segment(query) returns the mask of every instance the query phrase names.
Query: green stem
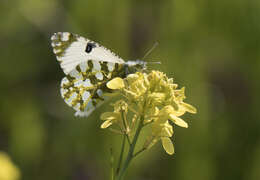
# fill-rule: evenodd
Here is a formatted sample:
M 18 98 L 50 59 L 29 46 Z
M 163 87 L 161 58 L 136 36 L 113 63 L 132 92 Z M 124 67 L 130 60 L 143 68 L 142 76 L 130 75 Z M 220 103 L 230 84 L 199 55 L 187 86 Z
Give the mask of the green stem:
M 131 145 L 131 141 L 128 134 L 128 128 L 127 121 L 125 117 L 124 111 L 121 111 L 121 116 L 123 120 L 123 124 L 125 129 L 125 132 L 124 132 L 127 139 L 129 145 Z
M 147 149 L 148 148 L 143 148 L 137 152 L 132 156 L 135 157 Z
M 110 152 L 110 159 L 111 173 L 111 180 L 114 180 L 115 179 L 114 170 L 114 160 L 113 151 L 111 147 Z
M 125 137 L 124 135 L 123 140 L 121 150 L 119 159 L 117 168 L 116 172 L 118 175 L 119 170 L 120 170 L 123 157 L 125 146 L 126 135 Z
M 118 180 L 122 180 L 123 176 L 131 161 L 134 157 L 133 153 L 134 153 L 135 146 L 137 142 L 137 140 L 141 131 L 141 130 L 143 127 L 144 116 L 142 115 L 140 118 L 139 124 L 134 137 L 129 149 L 127 157 L 124 163 L 123 167 L 119 172 L 117 179 Z
M 124 135 L 126 136 L 129 146 L 131 145 L 131 141 L 128 134 Z

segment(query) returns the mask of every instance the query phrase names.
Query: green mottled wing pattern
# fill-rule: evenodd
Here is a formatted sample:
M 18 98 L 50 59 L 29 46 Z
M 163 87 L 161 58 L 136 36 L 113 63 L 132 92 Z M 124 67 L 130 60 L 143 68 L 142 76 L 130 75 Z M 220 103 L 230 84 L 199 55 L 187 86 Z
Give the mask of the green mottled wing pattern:
M 106 83 L 114 77 L 116 77 L 123 73 L 124 60 L 108 49 L 95 42 L 81 36 L 68 32 L 57 32 L 52 35 L 51 40 L 51 46 L 53 47 L 53 51 L 63 71 L 67 75 L 62 79 L 61 86 L 61 94 L 67 104 L 72 107 L 76 110 L 76 115 L 83 116 L 87 116 L 97 107 L 103 102 L 105 98 L 104 94 L 111 91 L 106 87 Z
M 61 86 L 61 94 L 67 104 L 72 107 L 77 111 L 75 115 L 80 116 L 87 116 L 97 107 L 105 100 L 104 94 L 113 92 L 106 87 L 106 83 L 113 78 L 119 76 L 123 69 L 123 65 L 119 63 L 108 62 L 104 61 L 99 61 L 89 60 L 83 62 L 78 65 L 62 79 Z

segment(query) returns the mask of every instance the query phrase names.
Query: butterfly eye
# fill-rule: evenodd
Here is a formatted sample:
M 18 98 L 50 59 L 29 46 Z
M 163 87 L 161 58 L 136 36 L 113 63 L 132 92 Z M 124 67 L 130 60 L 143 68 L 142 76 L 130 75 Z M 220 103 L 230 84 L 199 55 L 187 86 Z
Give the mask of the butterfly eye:
M 87 45 L 85 51 L 85 52 L 90 53 L 95 46 L 96 48 L 95 44 L 91 43 L 87 43 Z

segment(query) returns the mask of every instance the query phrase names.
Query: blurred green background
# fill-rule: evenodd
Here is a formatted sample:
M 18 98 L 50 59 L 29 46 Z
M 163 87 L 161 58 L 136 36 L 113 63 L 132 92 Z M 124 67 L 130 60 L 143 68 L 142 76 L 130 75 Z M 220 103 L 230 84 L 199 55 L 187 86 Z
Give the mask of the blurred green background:
M 260 100 L 258 95 L 260 88 L 259 78 L 260 64 L 260 0 L 254 0 L 156 0 L 77 0 L 0 0 L 0 75 L 0 150 L 8 153 L 15 164 L 19 167 L 24 180 L 88 180 L 109 179 L 109 150 L 112 146 L 115 154 L 119 154 L 120 137 L 99 128 L 102 122 L 99 118 L 100 113 L 106 110 L 111 110 L 107 103 L 88 118 L 79 119 L 74 117 L 74 111 L 65 104 L 59 93 L 59 84 L 64 75 L 52 51 L 50 44 L 50 37 L 54 32 L 63 31 L 73 32 L 94 40 L 111 49 L 125 59 L 139 59 L 157 40 L 160 44 L 146 60 L 150 61 L 161 61 L 162 65 L 152 67 L 166 73 L 170 77 L 174 77 L 176 83 L 186 87 L 186 101 L 199 109 L 196 115 L 186 115 L 182 117 L 190 124 L 188 129 L 176 127 L 173 139 L 176 153 L 172 156 L 167 155 L 159 143 L 150 150 L 138 157 L 130 166 L 126 179 L 145 180 L 172 179 L 191 180 L 253 180 L 260 179 Z

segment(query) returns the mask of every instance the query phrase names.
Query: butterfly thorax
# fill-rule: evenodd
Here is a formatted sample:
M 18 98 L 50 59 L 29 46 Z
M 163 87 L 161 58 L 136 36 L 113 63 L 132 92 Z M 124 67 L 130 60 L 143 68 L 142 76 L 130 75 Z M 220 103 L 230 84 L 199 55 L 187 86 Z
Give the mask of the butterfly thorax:
M 130 74 L 132 74 L 136 72 L 141 71 L 146 69 L 146 64 L 148 64 L 144 61 L 140 60 L 136 60 L 134 61 L 131 60 L 127 61 L 124 65 L 124 67 L 125 77 Z

